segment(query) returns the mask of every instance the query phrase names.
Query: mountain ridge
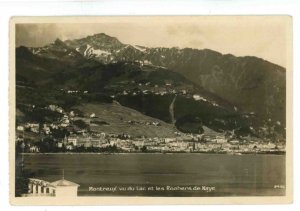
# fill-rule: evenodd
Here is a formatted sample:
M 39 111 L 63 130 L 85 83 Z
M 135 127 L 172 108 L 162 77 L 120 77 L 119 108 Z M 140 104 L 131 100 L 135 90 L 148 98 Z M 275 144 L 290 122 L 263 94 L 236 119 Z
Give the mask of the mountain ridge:
M 35 57 L 33 67 L 38 61 L 42 64 L 49 59 L 59 63 L 55 68 L 49 66 L 49 64 L 36 68 L 37 70 L 46 69 L 47 72 L 52 68 L 56 71 L 61 72 L 62 76 L 55 76 L 60 80 L 65 77 L 67 81 L 77 74 L 74 79 L 77 84 L 84 84 L 83 81 L 87 81 L 87 85 L 100 88 L 99 79 L 101 74 L 111 75 L 115 81 L 120 76 L 120 83 L 123 80 L 133 80 L 134 74 L 138 74 L 138 77 L 143 77 L 158 70 L 162 73 L 164 69 L 166 72 L 159 77 L 166 77 L 166 73 L 172 71 L 181 75 L 191 82 L 214 96 L 223 100 L 232 106 L 229 110 L 235 110 L 239 113 L 246 116 L 255 115 L 258 120 L 260 125 L 264 125 L 270 120 L 274 125 L 278 123 L 285 128 L 285 69 L 260 58 L 251 56 L 241 57 L 236 57 L 230 54 L 224 54 L 208 49 L 201 50 L 189 48 L 180 49 L 178 48 L 150 48 L 137 45 L 128 45 L 122 43 L 116 38 L 101 33 L 85 38 L 65 41 L 57 40 L 53 43 L 42 48 L 28 48 Z M 144 107 L 136 106 L 142 101 L 136 100 L 137 105 L 132 105 L 128 100 L 130 96 L 124 96 L 118 99 L 126 106 L 131 106 L 143 112 Z M 119 64 L 117 63 L 132 64 L 132 65 L 119 66 L 117 65 L 112 66 L 109 64 Z M 135 71 L 125 72 L 129 69 L 141 69 L 143 72 Z M 30 60 L 25 59 L 24 63 L 23 68 L 27 65 Z M 176 118 L 190 119 L 183 116 L 179 116 L 175 114 Z M 96 74 L 94 78 L 88 77 L 88 74 Z M 148 114 L 152 115 L 151 110 L 147 110 Z M 183 102 L 193 102 L 183 99 Z M 18 62 L 22 61 L 22 56 L 18 60 Z M 159 99 L 150 97 L 145 102 L 150 99 Z M 167 111 L 170 109 L 168 103 Z M 112 86 L 119 86 L 116 83 Z M 21 51 L 18 47 L 16 51 Z M 102 83 L 107 83 L 101 79 Z M 182 100 L 179 96 L 178 101 Z M 156 76 L 150 80 L 156 79 Z M 35 69 L 30 67 L 29 70 Z M 125 88 L 131 87 L 126 85 Z
M 132 45 L 123 44 L 116 47 L 112 45 L 106 46 L 105 50 L 109 52 L 109 55 L 97 55 L 93 58 L 104 63 L 110 63 L 120 61 L 137 61 L 143 64 L 165 67 L 181 74 L 190 80 L 207 90 L 237 105 L 246 112 L 256 112 L 260 115 L 264 115 L 267 118 L 271 118 L 274 114 L 276 119 L 284 123 L 285 119 L 285 68 L 257 57 L 251 56 L 236 57 L 231 54 L 224 54 L 210 49 L 176 48 L 160 48 L 136 47 Z M 77 47 L 78 43 L 74 42 L 71 47 Z M 277 104 L 280 109 L 275 108 Z M 260 106 L 256 101 L 260 101 Z M 270 109 L 272 114 L 269 115 Z M 108 36 L 103 34 L 101 36 Z M 113 46 L 111 49 L 109 46 Z

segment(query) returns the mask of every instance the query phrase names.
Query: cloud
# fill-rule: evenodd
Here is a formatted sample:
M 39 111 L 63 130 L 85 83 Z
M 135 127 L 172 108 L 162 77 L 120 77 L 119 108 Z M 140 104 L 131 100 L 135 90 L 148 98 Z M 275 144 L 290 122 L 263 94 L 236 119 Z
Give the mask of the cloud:
M 193 35 L 201 35 L 202 31 L 203 32 L 200 27 L 195 24 L 188 24 L 188 23 L 185 25 L 180 25 L 180 24 L 173 26 L 175 25 L 171 25 L 166 28 L 166 30 L 169 34 L 170 35 L 186 34 Z
M 17 24 L 16 27 L 16 46 L 20 46 L 21 45 L 37 47 L 38 46 L 42 46 L 46 44 L 44 43 L 48 43 L 53 42 L 55 36 L 57 36 L 58 30 L 55 24 Z

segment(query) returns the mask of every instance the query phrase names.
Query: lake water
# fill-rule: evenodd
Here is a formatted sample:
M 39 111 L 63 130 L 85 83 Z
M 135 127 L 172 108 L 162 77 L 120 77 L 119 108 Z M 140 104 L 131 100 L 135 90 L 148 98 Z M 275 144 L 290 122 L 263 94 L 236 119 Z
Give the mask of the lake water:
M 177 154 L 27 154 L 23 155 L 25 169 L 33 173 L 35 178 L 43 179 L 52 182 L 62 178 L 62 169 L 64 169 L 64 178 L 80 185 L 78 192 L 79 196 L 180 196 L 280 196 L 285 194 L 285 155 L 240 155 L 185 153 L 179 153 Z

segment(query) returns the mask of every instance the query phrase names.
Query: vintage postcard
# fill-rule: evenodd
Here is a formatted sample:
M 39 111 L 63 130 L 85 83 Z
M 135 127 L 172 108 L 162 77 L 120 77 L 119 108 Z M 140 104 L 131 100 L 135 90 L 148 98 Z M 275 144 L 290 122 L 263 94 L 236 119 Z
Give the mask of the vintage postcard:
M 292 168 L 292 18 L 288 16 L 131 16 L 125 17 L 12 17 L 10 27 L 10 197 L 13 205 L 90 205 L 113 204 L 267 204 L 292 203 Z

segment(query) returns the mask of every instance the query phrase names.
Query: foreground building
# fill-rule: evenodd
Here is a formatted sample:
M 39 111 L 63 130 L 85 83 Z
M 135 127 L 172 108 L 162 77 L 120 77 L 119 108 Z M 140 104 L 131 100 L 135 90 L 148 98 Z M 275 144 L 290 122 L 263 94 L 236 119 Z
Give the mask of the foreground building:
M 63 178 L 54 182 L 51 183 L 47 181 L 39 179 L 34 178 L 30 178 L 29 180 L 28 187 L 28 193 L 23 195 L 23 196 L 32 197 L 55 197 L 64 198 L 77 197 L 78 189 L 79 185 L 73 182 L 66 180 Z

